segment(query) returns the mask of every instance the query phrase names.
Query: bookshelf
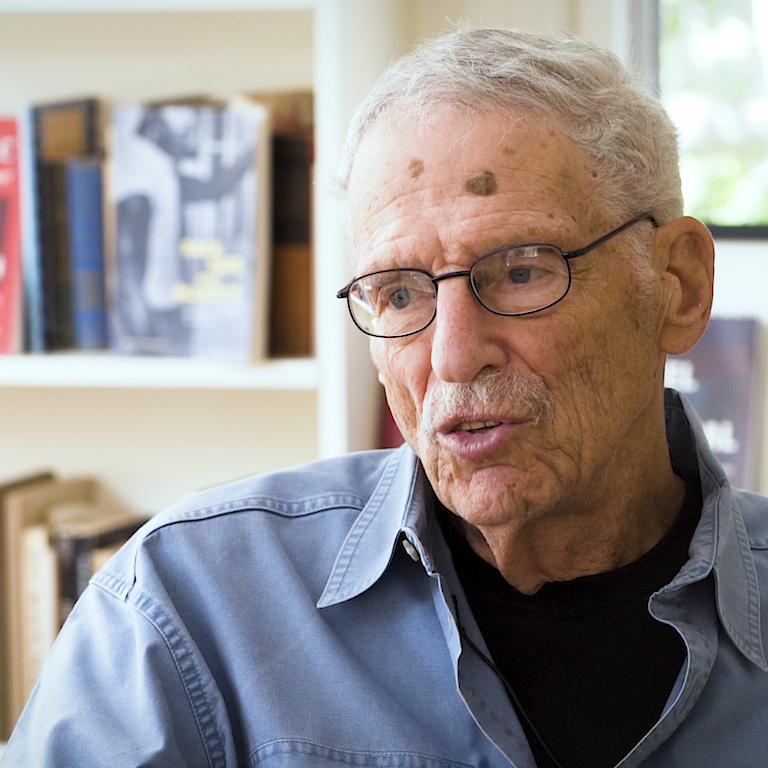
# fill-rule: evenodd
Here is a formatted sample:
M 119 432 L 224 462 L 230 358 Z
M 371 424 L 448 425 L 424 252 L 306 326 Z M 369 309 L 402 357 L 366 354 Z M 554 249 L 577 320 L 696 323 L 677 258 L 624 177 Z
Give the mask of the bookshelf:
M 278 359 L 252 366 L 183 358 L 155 358 L 102 355 L 79 355 L 75 353 L 54 353 L 50 354 L 13 355 L 4 358 L 0 367 L 0 387 L 76 387 L 163 389 L 315 390 L 318 386 L 317 363 L 315 359 Z
M 116 103 L 204 93 L 228 96 L 242 91 L 313 87 L 316 106 L 314 228 L 315 359 L 279 360 L 248 368 L 193 361 L 64 354 L 0 358 L 0 465 L 8 476 L 48 465 L 60 473 L 96 473 L 132 503 L 153 511 L 198 487 L 303 461 L 375 446 L 381 394 L 363 336 L 353 328 L 334 292 L 351 277 L 347 250 L 335 200 L 327 188 L 339 154 L 346 124 L 356 103 L 388 63 L 416 41 L 451 26 L 461 18 L 533 29 L 567 29 L 609 44 L 616 0 L 550 0 L 535 4 L 517 0 L 139 0 L 0 0 L 0 68 L 15 75 L 0 84 L 0 112 L 11 112 L 24 103 L 93 94 Z

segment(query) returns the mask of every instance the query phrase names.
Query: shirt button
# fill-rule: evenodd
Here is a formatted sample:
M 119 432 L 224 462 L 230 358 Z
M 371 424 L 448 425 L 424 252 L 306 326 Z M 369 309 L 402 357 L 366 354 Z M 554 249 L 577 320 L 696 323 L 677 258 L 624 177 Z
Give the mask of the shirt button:
M 407 538 L 403 538 L 402 543 L 403 547 L 407 553 L 414 562 L 420 562 L 420 557 L 418 552 L 413 544 Z

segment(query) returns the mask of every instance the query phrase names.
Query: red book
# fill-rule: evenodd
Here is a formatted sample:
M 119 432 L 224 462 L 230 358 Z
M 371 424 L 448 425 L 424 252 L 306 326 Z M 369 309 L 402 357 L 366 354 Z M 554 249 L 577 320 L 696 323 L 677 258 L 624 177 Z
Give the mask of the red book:
M 18 124 L 16 119 L 12 117 L 0 118 L 0 353 L 16 353 L 21 351 L 22 284 L 21 266 L 18 152 Z
M 397 448 L 405 442 L 401 433 L 395 422 L 385 396 L 382 400 L 380 419 L 380 433 L 379 438 L 380 448 Z

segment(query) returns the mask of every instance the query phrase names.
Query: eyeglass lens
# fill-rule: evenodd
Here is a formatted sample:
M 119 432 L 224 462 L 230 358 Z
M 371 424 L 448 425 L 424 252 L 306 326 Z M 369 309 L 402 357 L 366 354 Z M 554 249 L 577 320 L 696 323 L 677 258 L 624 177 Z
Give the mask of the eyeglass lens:
M 552 246 L 531 245 L 504 249 L 484 256 L 473 265 L 470 272 L 470 280 L 474 294 L 485 308 L 497 314 L 514 315 L 537 311 L 557 302 L 567 293 L 570 277 L 568 265 L 560 250 Z M 416 270 L 398 269 L 369 274 L 353 282 L 349 289 L 348 302 L 353 319 L 360 329 L 371 335 L 389 338 L 413 334 L 427 327 L 435 316 L 437 301 L 437 285 L 430 274 Z

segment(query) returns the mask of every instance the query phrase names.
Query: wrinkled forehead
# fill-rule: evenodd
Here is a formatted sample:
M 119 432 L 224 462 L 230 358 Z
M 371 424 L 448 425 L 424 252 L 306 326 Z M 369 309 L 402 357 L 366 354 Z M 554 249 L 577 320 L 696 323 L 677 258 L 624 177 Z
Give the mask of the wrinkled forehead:
M 497 113 L 469 114 L 450 108 L 418 118 L 402 115 L 377 122 L 363 137 L 353 162 L 347 191 L 354 245 L 364 248 L 384 222 L 403 215 L 417 217 L 437 210 L 459 214 L 463 207 L 475 209 L 484 205 L 490 210 L 505 207 L 513 217 L 515 211 L 540 212 L 544 217 L 579 219 L 589 228 L 600 176 L 597 166 L 578 145 L 551 121 L 538 116 Z

